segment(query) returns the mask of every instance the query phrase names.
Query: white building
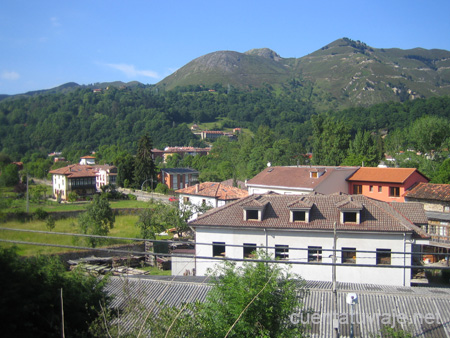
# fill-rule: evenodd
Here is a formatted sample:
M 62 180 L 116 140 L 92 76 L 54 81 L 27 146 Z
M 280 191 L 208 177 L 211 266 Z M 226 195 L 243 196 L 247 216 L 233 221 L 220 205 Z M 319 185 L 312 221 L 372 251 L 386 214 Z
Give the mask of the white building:
M 199 207 L 205 206 L 211 208 L 216 208 L 231 202 L 247 196 L 249 192 L 235 187 L 229 186 L 216 182 L 204 182 L 196 185 L 177 190 L 176 192 L 179 196 L 181 209 L 186 208 L 188 204 Z M 195 212 L 189 220 L 193 220 L 197 218 L 197 213 Z
M 312 192 L 318 192 L 324 194 L 329 194 L 339 192 L 348 193 L 349 189 L 346 179 L 352 175 L 359 167 L 330 167 L 322 166 L 318 167 L 310 166 L 276 166 L 274 167 L 268 167 L 247 182 L 246 185 L 250 194 L 263 194 L 269 192 L 276 192 L 282 194 L 308 194 Z
M 411 281 L 412 256 L 408 253 L 416 249 L 414 244 L 426 244 L 428 236 L 420 227 L 427 223 L 423 207 L 418 203 L 408 205 L 408 211 L 412 214 L 407 218 L 401 212 L 401 208 L 395 208 L 388 203 L 374 200 L 361 195 L 350 196 L 342 194 L 324 195 L 314 194 L 306 196 L 298 195 L 281 195 L 272 193 L 263 195 L 252 195 L 200 216 L 189 225 L 196 231 L 196 255 L 200 257 L 221 257 L 243 259 L 252 257 L 252 252 L 259 247 L 263 247 L 277 259 L 292 263 L 293 272 L 297 273 L 307 280 L 331 281 L 333 256 L 334 228 L 335 222 L 337 235 L 336 246 L 337 257 L 336 281 L 390 285 L 410 286 Z M 207 269 L 218 263 L 214 260 L 196 258 L 196 275 L 205 275 Z

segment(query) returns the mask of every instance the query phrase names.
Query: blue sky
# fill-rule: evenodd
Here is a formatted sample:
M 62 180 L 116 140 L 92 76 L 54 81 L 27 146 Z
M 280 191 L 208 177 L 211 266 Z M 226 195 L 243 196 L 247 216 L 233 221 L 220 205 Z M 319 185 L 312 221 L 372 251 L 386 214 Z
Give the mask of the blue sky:
M 221 50 L 230 50 L 242 52 L 255 48 L 271 48 L 283 57 L 302 57 L 340 38 L 345 37 L 362 41 L 375 48 L 434 48 L 450 50 L 450 0 L 422 0 L 359 1 L 281 0 L 276 1 L 254 0 L 203 1 L 197 0 L 114 0 L 78 1 L 54 0 L 4 0 L 0 8 L 0 94 L 15 94 L 35 90 L 51 88 L 71 81 L 83 84 L 121 80 L 125 82 L 136 80 L 146 84 L 154 84 L 195 58 L 205 54 Z

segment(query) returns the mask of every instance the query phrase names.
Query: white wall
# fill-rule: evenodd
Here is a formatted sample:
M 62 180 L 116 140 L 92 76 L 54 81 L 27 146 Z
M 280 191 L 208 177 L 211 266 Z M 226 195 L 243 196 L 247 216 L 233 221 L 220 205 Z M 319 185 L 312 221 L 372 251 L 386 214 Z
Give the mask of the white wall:
M 202 206 L 203 200 L 205 200 L 206 205 L 211 207 L 214 208 L 219 207 L 223 205 L 225 205 L 225 201 L 215 199 L 214 197 L 199 196 L 197 195 L 180 194 L 178 197 L 179 197 L 180 209 L 182 209 L 183 208 L 184 200 L 185 197 L 188 197 L 191 204 L 199 207 Z M 190 221 L 194 220 L 198 217 L 198 213 L 194 213 L 191 218 L 190 217 L 188 221 Z
M 265 233 L 263 229 L 247 229 L 213 228 L 206 229 L 202 227 L 196 227 L 196 243 L 224 242 L 228 244 L 242 245 L 246 243 L 253 243 L 259 245 L 273 247 L 278 244 L 289 245 L 289 260 L 301 262 L 308 264 L 292 264 L 292 271 L 300 275 L 307 280 L 332 281 L 332 267 L 313 263 L 307 263 L 308 257 L 307 246 L 319 246 L 323 249 L 332 249 L 333 243 L 333 236 L 331 232 L 320 232 L 269 230 Z M 373 265 L 373 267 L 358 267 L 347 264 L 336 267 L 337 281 L 342 282 L 365 283 L 387 285 L 410 285 L 411 275 L 410 269 L 398 268 L 385 268 L 376 266 L 376 254 L 359 252 L 357 251 L 376 251 L 376 249 L 390 249 L 394 252 L 411 251 L 411 245 L 408 240 L 404 241 L 404 234 L 370 233 L 366 232 L 356 233 L 350 233 L 338 232 L 337 249 L 341 251 L 342 247 L 357 248 L 356 263 Z M 205 275 L 207 268 L 214 266 L 218 261 L 197 259 L 196 266 L 197 275 Z M 391 265 L 411 265 L 410 255 L 391 254 Z M 196 244 L 196 256 L 212 257 L 212 246 Z M 226 247 L 226 257 L 233 258 L 243 258 L 243 247 Z M 322 251 L 322 263 L 332 263 L 332 251 Z M 341 263 L 341 253 L 337 252 L 337 262 Z M 268 249 L 273 256 L 275 249 Z M 296 250 L 292 248 L 302 248 L 305 250 Z
M 256 194 L 264 194 L 271 191 L 276 193 L 283 194 L 297 194 L 295 195 L 309 194 L 314 191 L 312 190 L 314 189 L 304 189 L 300 188 L 296 189 L 285 187 L 287 188 L 279 187 L 275 187 L 269 188 L 259 187 L 247 186 L 249 194 L 249 195 Z
M 68 183 L 66 176 L 64 175 L 53 174 L 53 194 L 56 199 L 56 196 L 58 190 L 61 194 L 61 198 L 65 200 L 67 199 L 67 195 Z

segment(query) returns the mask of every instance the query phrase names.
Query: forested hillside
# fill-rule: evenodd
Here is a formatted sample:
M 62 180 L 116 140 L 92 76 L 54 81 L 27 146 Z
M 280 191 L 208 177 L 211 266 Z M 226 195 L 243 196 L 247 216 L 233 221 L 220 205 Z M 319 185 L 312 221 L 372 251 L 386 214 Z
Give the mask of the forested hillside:
M 134 153 L 139 136 L 147 134 L 152 138 L 154 147 L 202 145 L 201 141 L 189 130 L 187 123 L 216 122 L 217 129 L 228 127 L 246 127 L 255 133 L 260 126 L 268 126 L 276 139 L 285 139 L 301 144 L 307 152 L 313 149 L 313 128 L 311 117 L 317 114 L 311 102 L 305 94 L 306 88 L 288 84 L 282 93 L 265 88 L 254 89 L 250 92 L 216 86 L 214 93 L 203 87 L 186 87 L 166 92 L 158 92 L 153 86 L 119 89 L 111 88 L 95 94 L 91 89 L 83 88 L 64 94 L 47 94 L 0 102 L 0 150 L 18 161 L 26 154 L 37 152 L 45 154 L 54 151 L 93 151 L 104 145 L 118 145 L 123 149 Z M 343 110 L 329 111 L 326 115 L 343 122 L 352 138 L 358 130 L 366 130 L 378 134 L 383 130 L 390 133 L 395 130 L 405 128 L 422 116 L 427 115 L 450 118 L 450 97 L 438 97 L 397 103 L 378 104 L 367 108 L 360 107 Z

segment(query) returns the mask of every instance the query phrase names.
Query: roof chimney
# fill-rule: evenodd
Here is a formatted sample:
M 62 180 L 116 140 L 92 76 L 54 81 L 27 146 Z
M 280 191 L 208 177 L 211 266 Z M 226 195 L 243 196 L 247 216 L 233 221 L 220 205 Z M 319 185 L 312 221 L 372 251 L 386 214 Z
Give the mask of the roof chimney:
M 197 193 L 199 193 L 199 184 L 197 183 L 195 187 L 196 194 Z

